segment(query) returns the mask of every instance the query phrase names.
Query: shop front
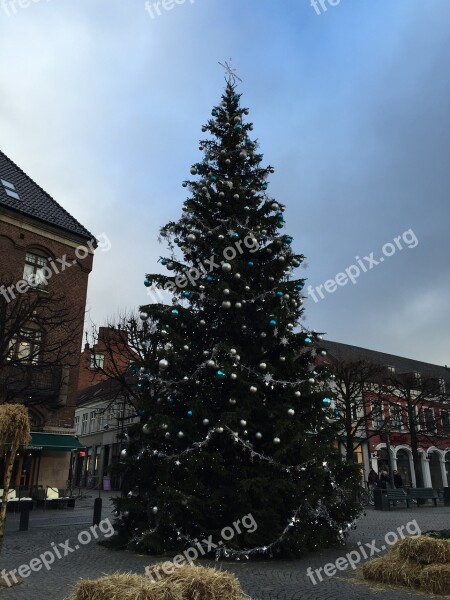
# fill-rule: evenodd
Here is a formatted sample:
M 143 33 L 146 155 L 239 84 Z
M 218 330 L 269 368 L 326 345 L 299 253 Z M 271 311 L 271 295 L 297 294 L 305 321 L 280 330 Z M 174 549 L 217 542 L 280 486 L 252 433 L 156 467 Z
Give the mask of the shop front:
M 47 488 L 47 486 L 65 488 L 70 477 L 71 455 L 72 451 L 79 452 L 84 449 L 77 438 L 72 435 L 36 432 L 32 432 L 32 439 L 29 445 L 20 447 L 16 455 L 10 487 L 20 490 L 25 494 L 30 495 L 39 487 Z M 3 480 L 4 461 L 0 461 L 0 480 Z

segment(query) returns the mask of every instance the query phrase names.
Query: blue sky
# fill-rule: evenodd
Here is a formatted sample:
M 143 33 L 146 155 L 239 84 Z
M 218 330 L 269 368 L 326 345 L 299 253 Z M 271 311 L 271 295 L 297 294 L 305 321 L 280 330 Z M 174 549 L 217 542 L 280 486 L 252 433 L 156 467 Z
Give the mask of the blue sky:
M 307 255 L 309 284 L 316 288 L 357 262 L 355 256 L 381 256 L 382 246 L 411 229 L 419 242 L 413 249 L 406 246 L 366 273 L 317 302 L 307 300 L 307 326 L 326 332 L 330 339 L 442 364 L 450 364 L 450 239 L 449 166 L 450 84 L 448 65 L 450 46 L 450 2 L 443 0 L 344 0 L 318 15 L 307 0 L 185 0 L 152 19 L 141 0 L 42 0 L 26 1 L 0 0 L 0 118 L 1 148 L 95 235 L 106 232 L 112 244 L 111 251 L 97 254 L 88 292 L 89 318 L 100 325 L 120 310 L 146 303 L 143 273 L 158 270 L 157 259 L 164 250 L 157 242 L 159 226 L 179 216 L 185 192 L 180 183 L 189 176 L 190 165 L 199 158 L 200 129 L 220 96 L 225 81 L 218 62 L 231 58 L 244 82 L 239 86 L 267 161 L 276 168 L 269 192 L 286 205 L 287 231 L 295 237 L 295 248 Z

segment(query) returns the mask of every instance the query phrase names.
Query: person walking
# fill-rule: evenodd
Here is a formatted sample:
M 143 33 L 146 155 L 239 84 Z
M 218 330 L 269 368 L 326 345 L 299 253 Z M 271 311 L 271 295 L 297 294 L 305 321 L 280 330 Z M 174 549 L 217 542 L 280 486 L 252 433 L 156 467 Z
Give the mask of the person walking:
M 367 482 L 369 488 L 373 489 L 374 487 L 378 487 L 379 483 L 379 476 L 377 472 L 372 468 L 369 473 Z
M 379 477 L 379 486 L 384 489 L 387 489 L 388 484 L 390 483 L 390 479 L 389 474 L 386 468 L 387 467 L 383 467 L 380 472 Z
M 393 472 L 393 476 L 395 488 L 403 488 L 403 480 L 398 470 L 394 470 Z

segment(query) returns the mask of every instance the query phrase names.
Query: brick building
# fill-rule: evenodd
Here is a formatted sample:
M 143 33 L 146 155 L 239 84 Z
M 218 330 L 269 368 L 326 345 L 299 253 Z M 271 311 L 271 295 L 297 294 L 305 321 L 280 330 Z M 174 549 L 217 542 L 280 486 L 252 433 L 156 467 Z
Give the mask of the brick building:
M 406 486 L 418 487 L 412 449 L 412 433 L 417 436 L 420 468 L 424 486 L 439 489 L 450 486 L 450 369 L 446 366 L 440 366 L 398 356 L 330 341 L 323 342 L 329 356 L 336 360 L 353 362 L 362 361 L 383 367 L 385 375 L 380 377 L 375 391 L 367 391 L 361 406 L 367 416 L 364 427 L 359 431 L 359 438 L 365 440 L 358 450 L 358 461 L 364 466 L 364 480 L 372 467 L 377 473 L 383 467 L 391 466 L 392 470 L 398 470 Z M 408 403 L 413 413 L 413 428 L 408 418 Z M 385 381 L 392 383 L 383 387 Z
M 91 345 L 86 343 L 81 354 L 75 424 L 77 436 L 85 448 L 77 457 L 73 465 L 74 481 L 77 485 L 94 487 L 102 483 L 104 478 L 108 477 L 107 486 L 113 489 L 120 489 L 120 479 L 108 470 L 111 464 L 118 460 L 125 441 L 126 432 L 129 426 L 139 421 L 131 400 L 128 387 L 135 379 L 127 372 L 135 354 L 128 344 L 128 335 L 126 331 L 111 327 L 99 327 L 96 343 Z
M 82 342 L 86 296 L 96 242 L 92 234 L 78 222 L 4 154 L 0 152 L 0 326 L 0 402 L 21 402 L 28 406 L 33 437 L 31 444 L 20 451 L 15 467 L 13 485 L 31 488 L 37 485 L 65 486 L 68 477 L 71 451 L 81 445 L 74 436 L 74 418 L 79 366 L 79 352 Z

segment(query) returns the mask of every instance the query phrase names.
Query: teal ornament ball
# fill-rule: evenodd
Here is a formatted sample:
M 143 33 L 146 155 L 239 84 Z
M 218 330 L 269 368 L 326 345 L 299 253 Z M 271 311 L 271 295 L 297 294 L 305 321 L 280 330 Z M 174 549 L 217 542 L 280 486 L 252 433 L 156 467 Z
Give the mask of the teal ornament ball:
M 231 239 L 235 240 L 239 239 L 240 236 L 239 235 L 237 232 L 233 232 L 231 235 Z
M 322 404 L 327 407 L 331 405 L 332 401 L 330 398 L 326 397 L 322 399 Z
M 296 285 L 296 289 L 300 291 L 304 288 L 304 283 L 300 283 Z
M 243 127 L 242 126 L 240 123 L 237 123 L 234 127 L 235 130 L 240 131 L 241 131 Z
M 192 410 L 188 410 L 187 413 L 188 416 L 192 416 L 193 415 L 193 411 Z
M 308 345 L 312 343 L 312 341 L 310 337 L 306 337 L 304 341 L 306 345 L 307 344 Z
M 175 316 L 179 316 L 179 310 L 175 309 L 174 308 L 171 312 L 172 315 Z
M 222 372 L 224 371 L 218 370 L 216 373 L 216 377 L 219 379 L 225 379 L 226 377 L 226 373 Z
M 214 281 L 214 278 L 210 275 L 208 275 L 206 279 L 209 283 L 210 282 Z
M 272 318 L 269 322 L 269 325 L 272 327 L 276 327 L 277 323 L 277 320 L 273 319 Z
M 185 291 L 183 294 L 185 298 L 189 298 L 191 296 L 191 292 L 189 291 Z
M 276 296 L 280 298 L 284 296 L 284 292 L 280 291 L 277 291 L 276 294 Z
M 289 236 L 285 236 L 285 238 L 284 239 L 287 244 L 291 244 L 293 241 L 293 237 Z
M 168 261 L 168 260 L 164 258 L 164 259 L 161 260 L 161 264 L 163 265 L 167 265 Z
M 252 261 L 248 261 L 248 263 L 247 263 L 249 267 L 253 267 L 254 266 L 254 262 Z
M 147 277 L 144 281 L 145 288 L 146 287 L 150 287 L 152 284 L 152 280 L 148 278 Z

